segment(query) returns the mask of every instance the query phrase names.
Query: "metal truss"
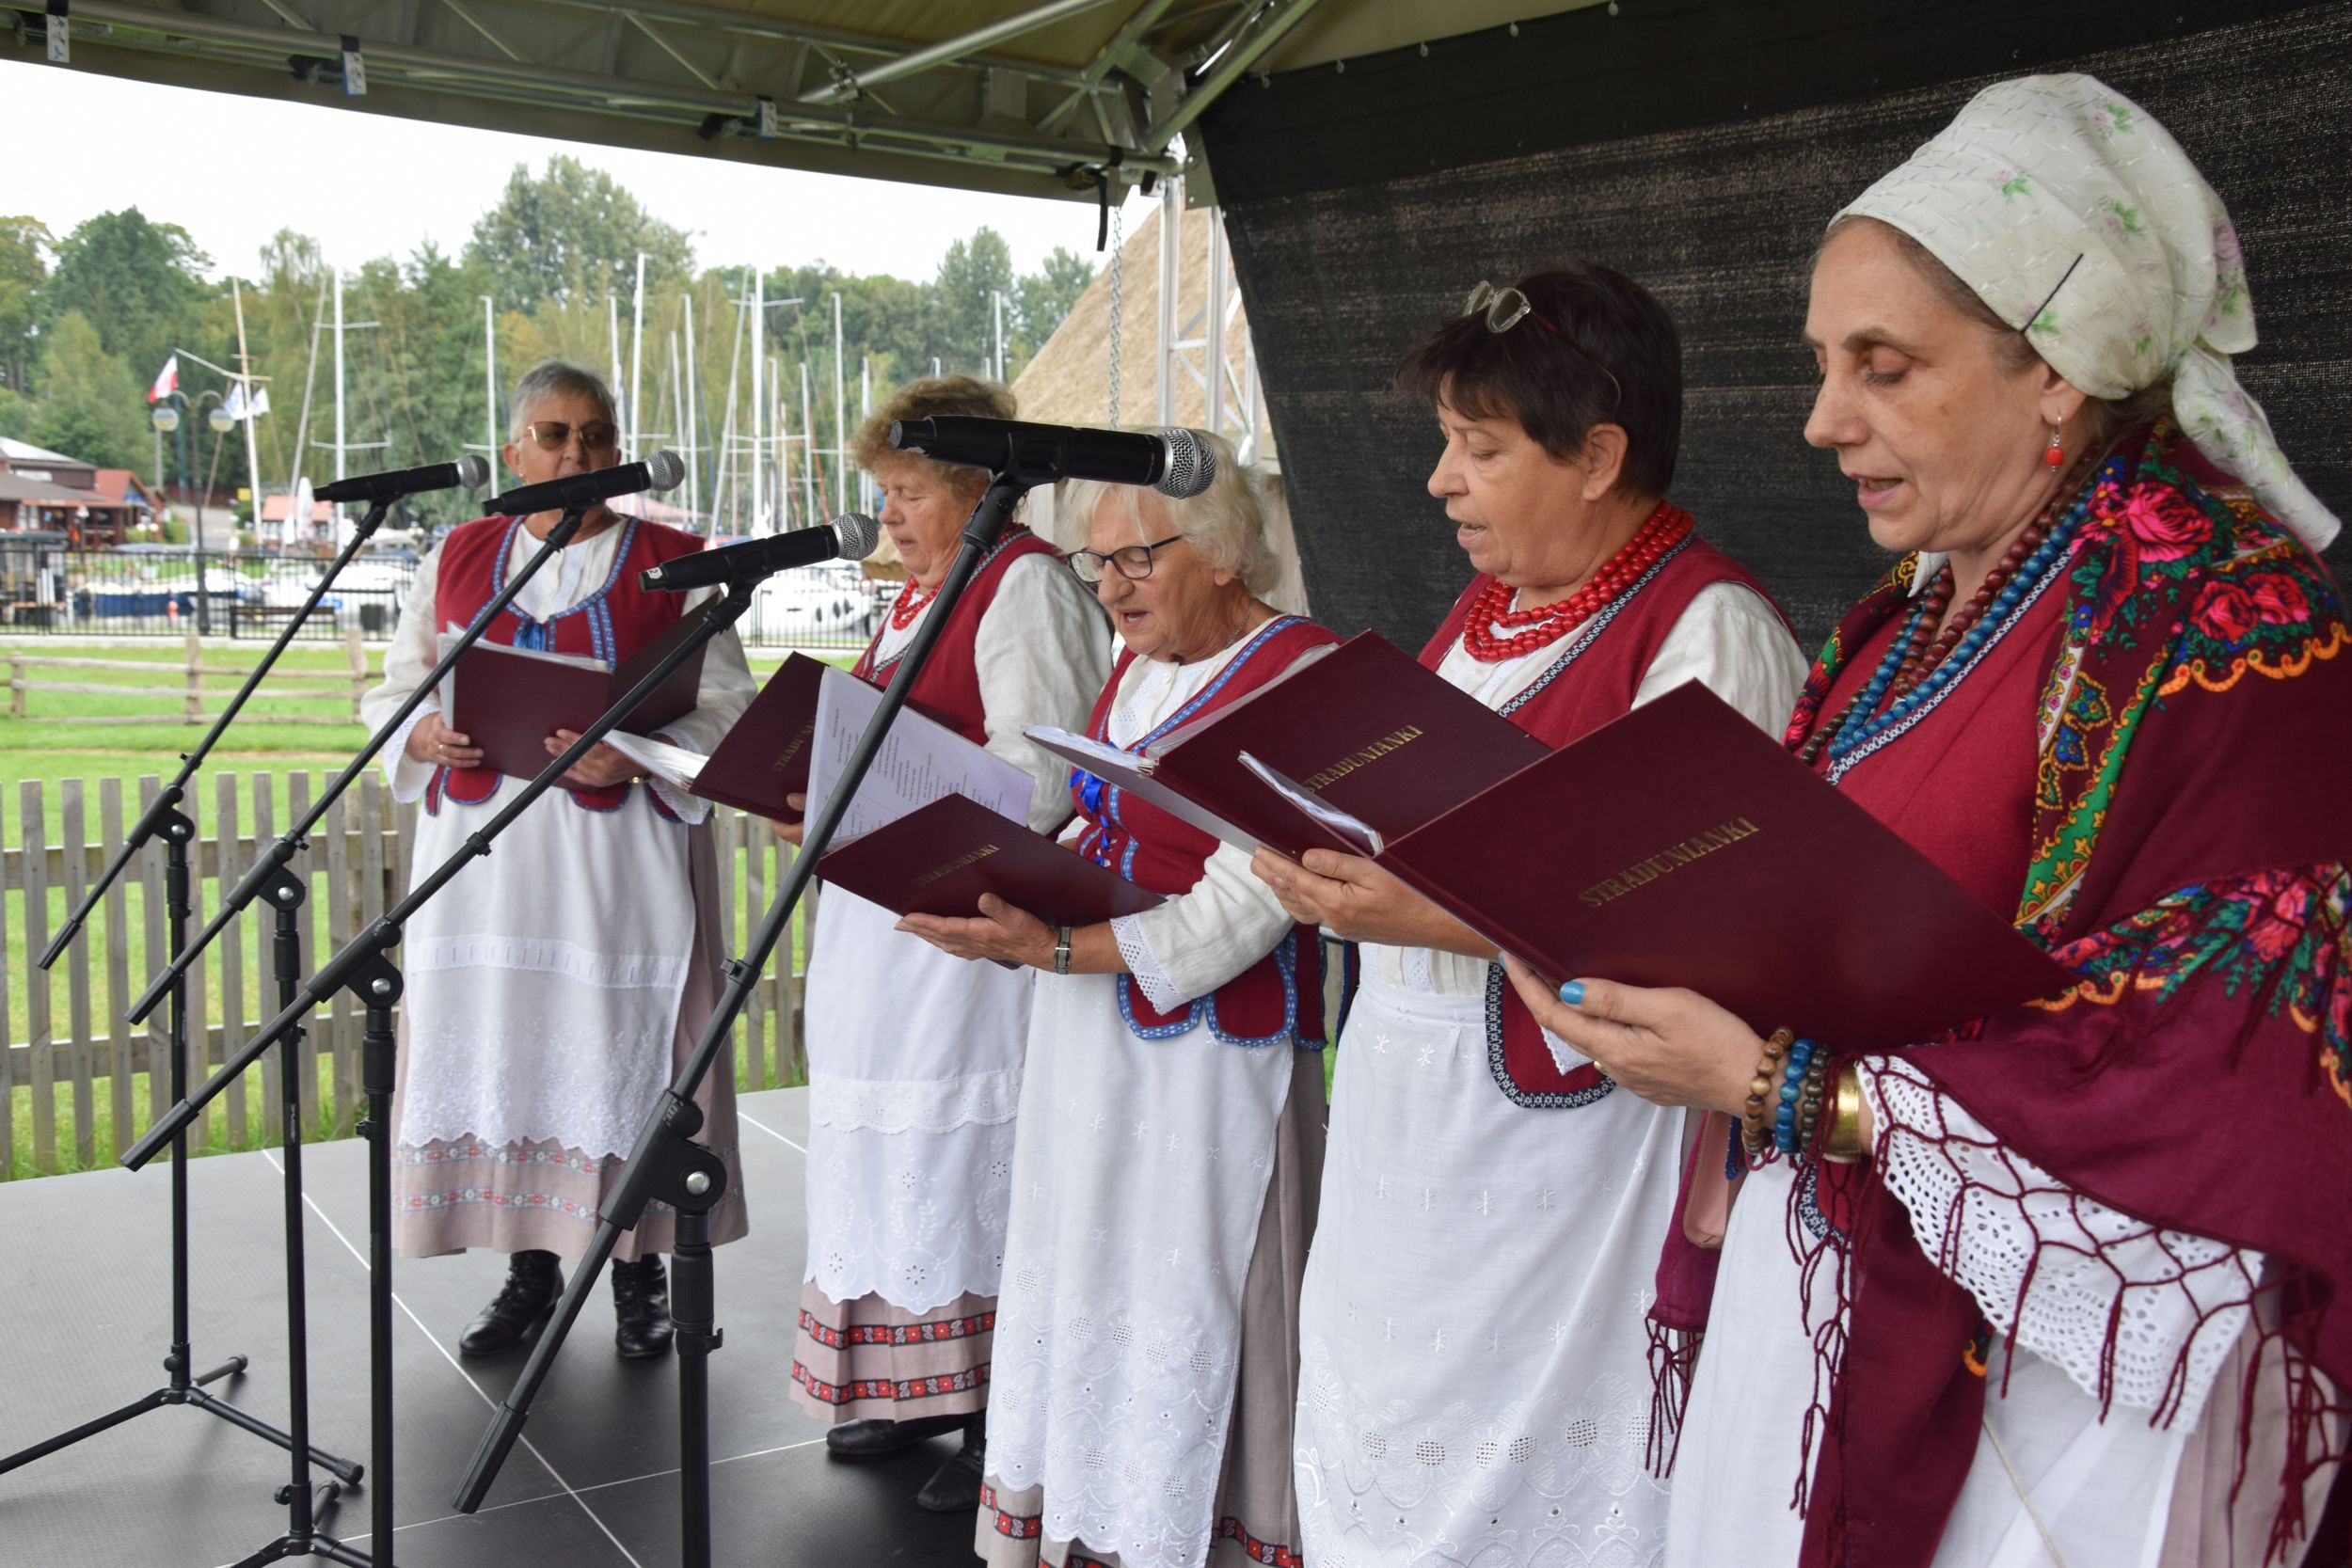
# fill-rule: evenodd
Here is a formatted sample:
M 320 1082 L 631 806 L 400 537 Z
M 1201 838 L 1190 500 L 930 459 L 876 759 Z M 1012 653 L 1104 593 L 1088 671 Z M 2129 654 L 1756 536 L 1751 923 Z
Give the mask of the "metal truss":
M 345 52 L 356 47 L 365 96 L 353 106 L 679 150 L 725 141 L 724 157 L 930 182 L 1092 198 L 1104 186 L 1175 175 L 1185 166 L 1177 137 L 1315 6 L 1318 0 L 1056 0 L 930 42 L 896 39 L 802 19 L 829 8 L 815 0 L 754 0 L 745 11 L 690 0 L 68 0 L 73 66 L 281 98 L 349 96 Z M 23 44 L 42 42 L 53 0 L 0 0 Z M 946 7 L 899 7 L 901 16 L 932 20 Z

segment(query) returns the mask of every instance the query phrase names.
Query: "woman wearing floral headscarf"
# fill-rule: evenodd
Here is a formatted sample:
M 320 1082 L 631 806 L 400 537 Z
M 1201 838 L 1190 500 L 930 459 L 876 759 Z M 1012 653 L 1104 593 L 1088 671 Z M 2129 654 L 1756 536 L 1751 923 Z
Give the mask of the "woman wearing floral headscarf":
M 2347 937 L 2352 641 L 2337 588 L 2314 556 L 2337 522 L 2295 477 L 2229 359 L 2255 342 L 2244 275 L 2224 207 L 2159 124 L 2095 79 L 2056 75 L 2000 84 L 1833 221 L 1814 272 L 1806 335 L 1823 377 L 1806 438 L 1837 453 L 1879 544 L 1903 554 L 1823 649 L 1787 735 L 1788 746 L 2080 976 L 2069 992 L 1921 1040 L 1836 1057 L 1801 1040 L 1803 1018 L 1767 1040 L 1693 992 L 1513 975 L 1536 1017 L 1639 1095 L 1738 1117 L 1745 1165 L 1679 1446 L 1666 1558 L 1671 1564 L 2122 1568 L 2300 1560 L 2345 1439 L 2344 1391 L 2352 1374 L 2352 938 Z

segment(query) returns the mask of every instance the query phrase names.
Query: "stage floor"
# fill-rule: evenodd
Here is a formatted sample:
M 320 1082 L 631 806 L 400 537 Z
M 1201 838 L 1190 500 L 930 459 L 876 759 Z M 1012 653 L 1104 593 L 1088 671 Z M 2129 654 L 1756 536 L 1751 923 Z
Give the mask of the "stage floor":
M 523 1352 L 489 1361 L 459 1361 L 454 1340 L 503 1277 L 501 1257 L 474 1254 L 401 1262 L 396 1272 L 397 1504 L 399 1568 L 657 1568 L 678 1560 L 675 1358 L 626 1364 L 612 1354 L 609 1291 L 590 1302 L 482 1512 L 456 1516 L 449 1500 L 494 1406 L 520 1369 Z M 971 1564 L 972 1516 L 926 1516 L 909 1499 L 953 1445 L 944 1438 L 881 1465 L 847 1465 L 827 1460 L 818 1425 L 788 1402 L 790 1337 L 802 1282 L 806 1091 L 792 1088 L 745 1097 L 743 1159 L 753 1233 L 716 1253 L 723 1346 L 712 1360 L 715 1561 L 765 1568 L 866 1563 Z M 0 1452 L 10 1452 L 125 1403 L 161 1384 L 167 1332 L 167 1177 L 160 1163 L 138 1174 L 116 1170 L 0 1184 L 0 1273 L 8 1330 L 0 1359 Z M 282 1450 L 206 1413 L 167 1407 L 0 1478 L 0 1563 L 9 1568 L 210 1568 L 237 1561 L 284 1532 L 285 1510 L 272 1497 L 289 1475 Z M 284 1344 L 279 1181 L 274 1150 L 192 1162 L 192 1333 L 199 1370 L 242 1352 L 252 1367 L 209 1390 L 282 1428 Z M 364 1144 L 347 1140 L 306 1149 L 313 1443 L 346 1458 L 368 1461 Z M 364 1549 L 369 1508 L 367 1489 L 348 1495 L 330 1528 Z

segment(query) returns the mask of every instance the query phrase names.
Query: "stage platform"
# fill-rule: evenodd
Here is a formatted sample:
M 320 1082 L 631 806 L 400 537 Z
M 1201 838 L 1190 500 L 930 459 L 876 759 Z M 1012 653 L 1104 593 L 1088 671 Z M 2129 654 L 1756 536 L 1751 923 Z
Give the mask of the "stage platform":
M 609 1291 L 590 1302 L 483 1511 L 456 1516 L 449 1498 L 495 1404 L 518 1372 L 524 1354 L 461 1362 L 454 1341 L 503 1276 L 497 1255 L 401 1260 L 396 1275 L 398 1568 L 660 1568 L 678 1560 L 675 1359 L 624 1364 L 612 1354 Z M 748 1568 L 973 1563 L 971 1515 L 938 1518 L 914 1511 L 910 1497 L 953 1446 L 944 1438 L 881 1465 L 829 1462 L 819 1424 L 791 1406 L 787 1392 L 803 1265 L 805 1089 L 746 1096 L 743 1158 L 753 1233 L 718 1252 L 718 1319 L 726 1341 L 712 1360 L 715 1561 Z M 167 1177 L 162 1163 L 137 1173 L 116 1170 L 0 1184 L 0 1271 L 7 1329 L 0 1355 L 0 1452 L 11 1451 L 100 1415 L 159 1386 L 167 1333 Z M 286 1513 L 272 1497 L 289 1474 L 282 1451 L 209 1414 L 170 1407 L 0 1478 L 0 1563 L 9 1568 L 212 1568 L 236 1562 L 283 1532 Z M 252 1367 L 209 1390 L 280 1427 L 285 1423 L 280 1186 L 275 1150 L 191 1163 L 193 1338 L 199 1370 L 242 1352 Z M 349 1139 L 306 1149 L 314 1443 L 364 1464 L 368 1455 L 364 1144 Z M 366 1488 L 348 1496 L 329 1528 L 365 1548 Z

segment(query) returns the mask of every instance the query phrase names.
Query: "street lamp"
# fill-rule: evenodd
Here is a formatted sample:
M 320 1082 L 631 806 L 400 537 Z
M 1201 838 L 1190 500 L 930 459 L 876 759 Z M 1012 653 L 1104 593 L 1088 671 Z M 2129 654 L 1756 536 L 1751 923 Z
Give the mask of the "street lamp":
M 199 635 L 209 635 L 209 588 L 203 530 L 204 495 L 216 475 L 223 438 L 236 427 L 237 420 L 221 405 L 221 394 L 210 388 L 199 392 L 193 401 L 175 388 L 154 405 L 150 421 L 159 434 L 174 433 L 183 493 L 190 483 L 186 433 L 183 428 L 182 406 L 192 412 L 212 404 L 207 420 L 216 436 L 213 470 L 203 490 L 197 492 L 192 534 L 197 582 L 196 599 L 197 627 Z

